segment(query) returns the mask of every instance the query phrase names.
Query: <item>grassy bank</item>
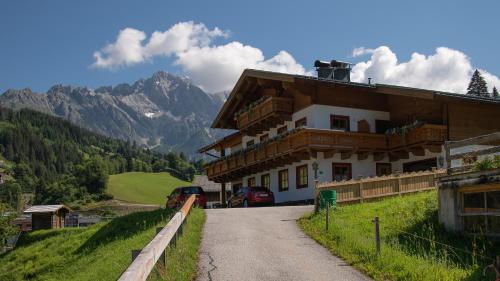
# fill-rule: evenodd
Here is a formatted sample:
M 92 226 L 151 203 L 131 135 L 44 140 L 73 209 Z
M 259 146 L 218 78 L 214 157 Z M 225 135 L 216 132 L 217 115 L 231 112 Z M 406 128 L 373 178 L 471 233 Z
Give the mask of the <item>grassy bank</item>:
M 201 243 L 203 226 L 205 221 L 205 212 L 201 209 L 194 209 L 190 214 L 184 227 L 183 233 L 177 243 L 177 247 L 170 248 L 167 252 L 166 266 L 162 269 L 160 265 L 151 277 L 151 280 L 186 281 L 193 280 L 196 276 L 197 271 L 198 253 L 198 249 Z
M 109 179 L 108 188 L 107 192 L 113 195 L 115 199 L 130 202 L 148 204 L 164 205 L 166 201 L 166 196 L 176 187 L 184 185 L 189 185 L 190 183 L 181 180 L 172 176 L 167 172 L 156 173 L 130 172 L 110 176 Z
M 329 232 L 325 232 L 325 212 L 299 219 L 299 225 L 307 234 L 334 253 L 377 280 L 492 280 L 493 276 L 486 277 L 482 276 L 482 271 L 486 263 L 491 262 L 482 256 L 493 257 L 500 252 L 500 245 L 480 236 L 470 237 L 460 237 L 447 233 L 438 222 L 437 213 L 437 192 L 430 192 L 388 199 L 383 201 L 340 207 L 330 212 Z M 379 216 L 380 220 L 381 246 L 381 257 L 375 255 L 374 228 L 372 221 L 375 216 Z
M 162 209 L 148 212 L 139 212 L 117 218 L 111 221 L 92 226 L 88 228 L 69 228 L 58 230 L 35 231 L 23 237 L 16 249 L 0 257 L 0 280 L 90 280 L 116 280 L 131 262 L 130 257 L 130 249 L 139 249 L 145 246 L 155 235 L 156 226 L 164 226 L 172 214 L 170 210 Z M 184 234 L 180 240 L 177 249 L 171 250 L 184 260 L 183 266 L 171 272 L 167 271 L 166 276 L 175 276 L 174 280 L 189 280 L 176 277 L 193 276 L 196 271 L 196 254 L 204 218 L 204 210 L 194 209 L 187 222 Z

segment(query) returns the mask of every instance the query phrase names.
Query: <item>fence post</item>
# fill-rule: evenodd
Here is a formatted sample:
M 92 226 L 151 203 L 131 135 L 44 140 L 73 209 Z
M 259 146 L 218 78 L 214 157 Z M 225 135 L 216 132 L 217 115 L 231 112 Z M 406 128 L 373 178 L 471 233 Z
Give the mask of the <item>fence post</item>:
M 325 211 L 326 209 L 325 220 L 325 228 L 327 232 L 329 228 L 329 204 L 330 206 L 329 202 L 326 202 L 326 207 Z
M 141 251 L 141 249 L 133 249 L 132 251 L 131 249 L 131 253 L 132 263 L 140 253 Z
M 373 221 L 375 225 L 375 234 L 376 252 L 377 256 L 381 255 L 380 254 L 380 239 L 379 222 L 379 216 L 375 217 Z
M 364 202 L 363 187 L 363 183 L 362 180 L 359 184 L 360 201 L 362 203 Z
M 314 190 L 315 196 L 314 201 L 314 213 L 318 213 L 319 209 L 319 193 L 320 193 L 318 189 L 318 184 L 319 182 L 316 178 L 314 181 Z
M 159 261 L 162 262 L 163 265 L 165 265 L 166 261 L 166 252 L 165 250 L 163 251 L 162 252 L 160 256 Z M 156 230 L 156 234 L 160 233 L 162 231 L 163 227 L 157 227 Z
M 500 279 L 500 256 L 496 256 L 496 278 L 499 279 Z

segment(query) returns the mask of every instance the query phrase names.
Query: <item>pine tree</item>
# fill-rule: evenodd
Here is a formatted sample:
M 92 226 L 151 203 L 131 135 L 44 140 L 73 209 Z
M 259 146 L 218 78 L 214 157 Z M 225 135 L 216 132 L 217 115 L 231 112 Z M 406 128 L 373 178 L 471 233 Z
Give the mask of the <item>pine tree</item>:
M 467 89 L 467 94 L 482 97 L 488 97 L 490 96 L 487 89 L 487 85 L 485 81 L 480 72 L 476 69 L 473 74 L 470 82 Z
M 495 88 L 497 87 L 493 87 L 492 94 L 492 98 L 496 99 L 500 99 L 500 96 L 497 89 Z

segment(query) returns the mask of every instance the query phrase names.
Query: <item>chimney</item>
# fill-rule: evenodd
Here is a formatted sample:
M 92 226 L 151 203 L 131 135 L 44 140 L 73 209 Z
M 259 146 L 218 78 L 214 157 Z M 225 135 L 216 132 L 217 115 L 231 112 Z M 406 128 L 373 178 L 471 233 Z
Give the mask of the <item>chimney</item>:
M 335 60 L 328 62 L 316 60 L 314 65 L 318 74 L 318 78 L 341 81 L 346 82 L 350 82 L 350 73 L 351 69 L 350 66 L 351 64 L 347 62 L 343 62 Z

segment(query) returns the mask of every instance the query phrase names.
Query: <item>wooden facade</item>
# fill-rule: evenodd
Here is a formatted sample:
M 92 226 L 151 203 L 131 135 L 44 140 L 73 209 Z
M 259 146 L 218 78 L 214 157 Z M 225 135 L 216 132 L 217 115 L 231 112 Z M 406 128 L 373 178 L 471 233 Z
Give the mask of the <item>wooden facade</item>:
M 446 135 L 446 127 L 438 125 L 425 125 L 404 136 L 349 132 L 344 132 L 314 129 L 301 129 L 284 136 L 280 136 L 260 145 L 221 159 L 206 166 L 207 177 L 216 181 L 230 181 L 238 178 L 245 174 L 249 174 L 284 165 L 301 160 L 310 158 L 313 153 L 322 152 L 331 157 L 336 153 L 341 154 L 343 158 L 348 158 L 355 154 L 360 158 L 366 158 L 369 154 L 373 154 L 375 158 L 382 158 L 387 155 L 394 161 L 400 158 L 408 157 L 409 153 L 418 154 L 424 149 L 440 149 L 440 145 L 444 142 Z
M 29 208 L 23 213 L 31 215 L 31 224 L 32 230 L 47 229 L 51 229 L 64 228 L 65 224 L 65 218 L 67 213 L 71 210 L 63 205 L 37 205 Z
M 355 83 L 321 79 L 311 77 L 253 70 L 245 70 L 212 125 L 213 128 L 234 129 L 239 131 L 225 139 L 200 149 L 200 153 L 214 149 L 220 152 L 221 158 L 206 165 L 205 169 L 210 180 L 218 182 L 228 182 L 240 179 L 244 176 L 308 159 L 320 152 L 327 158 L 339 154 L 343 160 L 353 156 L 361 160 L 373 155 L 374 161 L 380 161 L 387 156 L 390 162 L 407 159 L 411 156 L 423 156 L 425 152 L 440 153 L 444 142 L 499 131 L 500 123 L 490 121 L 500 119 L 500 101 L 426 90 L 388 85 Z M 385 130 L 378 128 L 379 133 L 367 133 L 370 129 L 366 122 L 360 124 L 357 132 L 313 129 L 296 130 L 247 148 L 241 146 L 242 140 L 245 135 L 253 136 L 281 125 L 284 121 L 291 120 L 293 114 L 312 105 L 322 105 L 382 112 L 387 112 L 391 118 L 385 123 L 388 128 L 401 127 L 418 121 L 425 125 L 413 128 L 401 134 L 384 135 Z M 241 145 L 239 151 L 226 151 L 236 145 Z

